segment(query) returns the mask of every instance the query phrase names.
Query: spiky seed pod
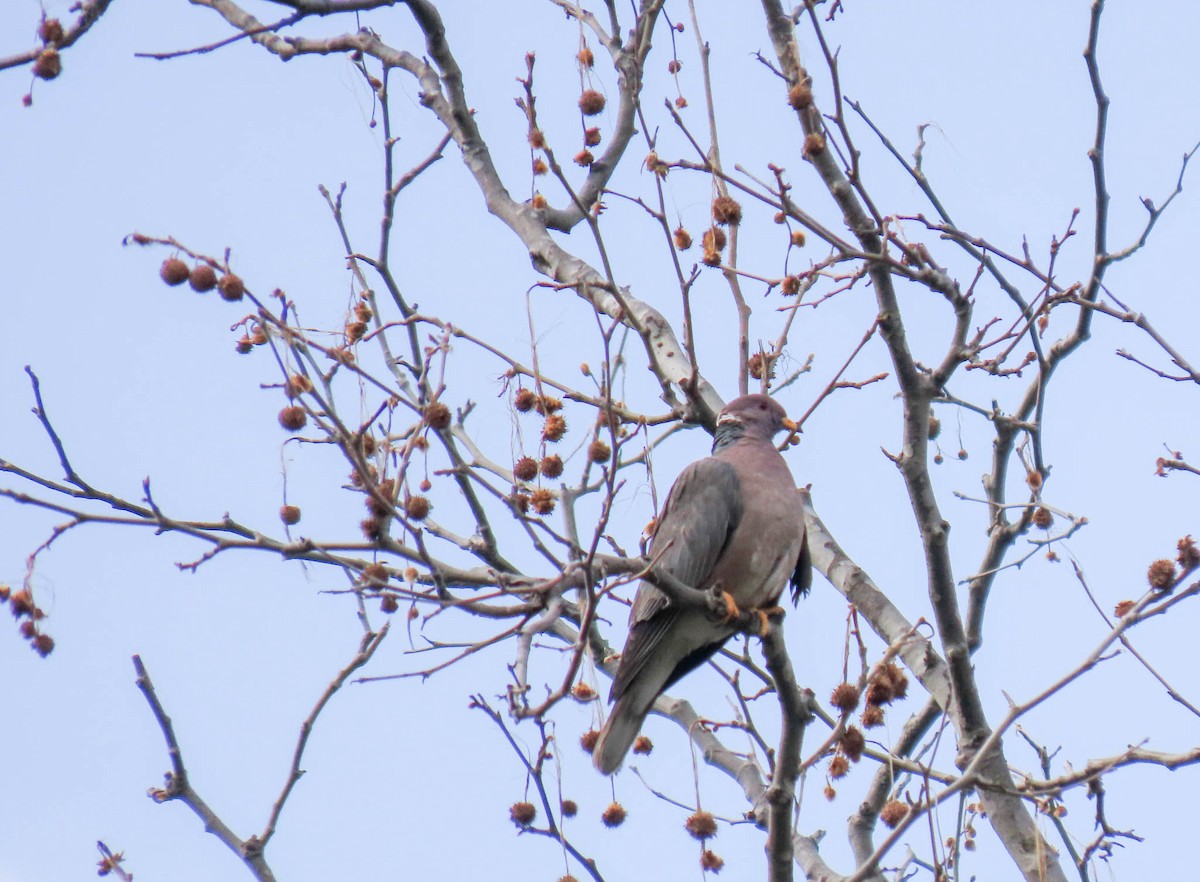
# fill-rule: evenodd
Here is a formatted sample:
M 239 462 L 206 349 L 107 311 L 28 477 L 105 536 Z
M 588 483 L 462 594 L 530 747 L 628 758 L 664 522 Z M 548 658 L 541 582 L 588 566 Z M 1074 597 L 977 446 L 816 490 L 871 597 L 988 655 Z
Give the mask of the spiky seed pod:
M 673 75 L 678 73 L 681 69 L 681 63 L 678 59 L 673 59 L 668 62 L 668 72 Z
M 425 519 L 428 515 L 431 509 L 431 504 L 427 497 L 419 495 L 414 495 L 408 497 L 405 501 L 404 506 L 405 512 L 408 518 L 415 521 L 420 521 Z
M 639 755 L 650 755 L 653 750 L 653 744 L 650 738 L 644 735 L 639 735 L 635 740 L 632 749 L 633 753 Z
M 361 573 L 362 583 L 368 587 L 377 588 L 382 587 L 388 583 L 389 577 L 386 566 L 381 563 L 375 562 L 364 567 Z
M 286 504 L 280 507 L 279 514 L 280 518 L 283 523 L 289 526 L 297 524 L 301 519 L 301 509 L 294 505 Z
M 307 422 L 307 414 L 303 407 L 294 405 L 283 408 L 278 415 L 278 419 L 281 426 L 288 431 L 297 431 L 303 428 Z
M 717 224 L 735 226 L 741 223 L 742 209 L 739 203 L 729 196 L 722 195 L 714 199 L 711 207 L 713 220 Z
M 381 481 L 376 489 L 379 498 L 374 494 L 368 494 L 365 498 L 365 505 L 372 514 L 381 518 L 389 516 L 392 512 L 392 503 L 395 493 L 395 482 L 392 478 Z
M 39 27 L 38 35 L 44 44 L 56 44 L 61 43 L 65 36 L 63 27 L 60 21 L 56 18 L 47 18 L 42 21 Z
M 380 611 L 385 614 L 389 615 L 395 613 L 399 607 L 398 599 L 395 594 L 387 593 L 382 596 L 380 606 Z
M 531 457 L 526 456 L 519 459 L 514 463 L 513 470 L 514 477 L 520 481 L 526 482 L 532 480 L 537 476 L 539 466 L 537 460 Z
M 839 746 L 849 760 L 856 763 L 861 759 L 863 750 L 865 746 L 865 739 L 861 731 L 857 727 L 848 726 L 842 734 L 839 740 Z
M 902 699 L 906 697 L 908 684 L 908 679 L 903 670 L 895 661 L 889 661 L 879 669 L 880 676 L 888 682 L 895 699 Z
M 305 393 L 313 391 L 313 385 L 310 379 L 304 374 L 292 374 L 286 380 L 284 386 L 285 395 L 290 399 L 294 399 Z
M 217 276 L 215 270 L 207 264 L 202 263 L 196 265 L 190 272 L 188 281 L 191 288 L 196 292 L 203 293 L 210 291 L 217 285 Z
M 539 157 L 534 159 L 532 165 L 532 172 L 535 176 L 539 175 L 543 175 L 547 173 L 548 167 L 546 163 L 542 158 Z
M 555 413 L 563 408 L 561 399 L 549 396 L 542 396 L 537 401 L 535 406 L 538 413 L 543 415 L 551 413 Z
M 24 639 L 32 639 L 37 633 L 37 627 L 34 621 L 27 619 L 22 621 L 19 627 L 19 632 Z
M 657 156 L 656 151 L 652 151 L 646 155 L 643 165 L 647 170 L 661 178 L 665 178 L 669 171 L 669 166 Z
M 1135 607 L 1135 603 L 1130 600 L 1122 600 L 1115 605 L 1114 610 L 1114 615 L 1119 618 L 1122 618 L 1130 612 Z
M 676 249 L 680 251 L 685 251 L 689 249 L 693 243 L 692 237 L 684 227 L 678 226 L 673 234 L 673 239 Z
M 381 539 L 384 533 L 384 519 L 372 516 L 362 520 L 360 523 L 360 527 L 365 537 L 370 540 L 377 541 Z
M 1035 526 L 1043 530 L 1049 530 L 1054 522 L 1054 516 L 1048 509 L 1043 506 L 1039 506 L 1034 512 L 1032 519 Z
M 583 751 L 589 754 L 593 752 L 599 737 L 599 731 L 592 729 L 583 733 L 580 739 L 580 746 Z
M 692 837 L 700 841 L 715 837 L 718 828 L 714 817 L 711 813 L 703 810 L 697 810 L 685 820 L 685 828 Z
M 818 132 L 812 132 L 805 136 L 802 153 L 806 158 L 820 155 L 826 148 L 826 143 L 824 135 Z
M 681 95 L 675 99 L 675 106 L 679 109 L 685 109 L 688 105 L 686 98 Z
M 834 756 L 829 763 L 828 772 L 829 778 L 833 780 L 837 780 L 844 777 L 848 774 L 850 766 L 849 762 L 845 756 L 839 753 Z
M 590 461 L 597 464 L 601 464 L 609 461 L 611 457 L 611 448 L 607 443 L 598 439 L 589 444 L 588 455 Z
M 521 388 L 515 393 L 513 401 L 514 408 L 519 412 L 523 413 L 528 412 L 534 408 L 538 401 L 537 395 L 530 389 Z
M 513 505 L 519 513 L 524 514 L 528 512 L 530 505 L 530 496 L 525 493 L 518 493 L 511 497 L 511 501 Z
M 190 271 L 186 263 L 177 257 L 172 257 L 163 261 L 160 270 L 160 278 L 169 286 L 179 286 L 188 280 Z
M 1178 554 L 1177 559 L 1180 566 L 1185 570 L 1189 570 L 1200 564 L 1200 550 L 1190 534 L 1178 540 L 1177 546 Z
M 543 488 L 539 488 L 531 493 L 529 497 L 529 502 L 535 512 L 539 515 L 548 515 L 552 513 L 555 507 L 555 500 L 552 492 Z
M 21 589 L 21 590 L 11 594 L 9 600 L 10 610 L 15 619 L 23 616 L 30 615 L 36 607 L 33 601 L 32 595 L 28 589 Z
M 250 337 L 244 334 L 237 342 L 235 345 L 235 351 L 239 354 L 245 355 L 250 353 L 254 347 Z
M 927 436 L 929 440 L 933 440 L 940 436 L 941 428 L 941 424 L 940 420 L 931 414 L 928 421 Z
M 586 116 L 593 116 L 597 115 L 603 111 L 606 105 L 606 97 L 601 93 L 592 89 L 588 89 L 583 92 L 580 97 L 578 103 L 581 112 Z
M 582 167 L 590 167 L 594 161 L 594 156 L 590 150 L 584 149 L 575 155 L 573 159 L 576 164 Z
M 755 379 L 762 379 L 763 375 L 764 359 L 762 353 L 755 353 L 748 359 L 747 366 L 748 371 L 751 377 Z M 769 378 L 773 378 L 775 374 L 773 367 L 774 362 L 772 358 L 767 360 Z
M 584 145 L 587 147 L 594 147 L 600 144 L 602 139 L 601 130 L 597 127 L 588 127 L 584 133 Z
M 560 414 L 551 414 L 546 417 L 542 432 L 543 439 L 550 442 L 557 442 L 563 437 L 566 431 L 566 421 Z
M 250 335 L 250 340 L 253 345 L 258 346 L 266 344 L 268 340 L 268 336 L 264 328 L 260 326 L 255 326 Z
M 711 251 L 722 252 L 727 244 L 727 238 L 725 232 L 717 226 L 707 229 L 702 238 L 702 246 L 706 252 Z
M 813 103 L 813 95 L 811 87 L 807 82 L 801 82 L 794 86 L 789 90 L 787 98 L 789 105 L 798 111 L 804 110 Z
M 539 210 L 544 209 L 548 206 L 548 202 L 544 196 L 540 193 L 537 193 L 531 198 L 530 203 L 531 207 Z
M 528 139 L 530 146 L 534 149 L 543 149 L 546 144 L 544 133 L 539 129 L 533 128 L 528 131 Z
M 373 312 L 370 306 L 365 302 L 360 302 L 355 305 L 354 310 L 357 319 L 364 322 L 370 321 L 373 317 Z
M 60 54 L 55 48 L 48 47 L 40 53 L 34 63 L 32 70 L 34 76 L 47 81 L 57 78 L 61 74 L 62 66 Z
M 572 698 L 582 703 L 591 702 L 597 698 L 598 694 L 594 688 L 588 684 L 583 682 L 579 682 L 572 688 L 571 693 Z
M 843 714 L 848 714 L 857 708 L 861 697 L 859 688 L 855 684 L 844 682 L 834 688 L 829 702 Z
M 863 728 L 867 729 L 880 726 L 884 721 L 884 713 L 881 707 L 877 705 L 868 705 L 864 710 L 860 718 Z
M 894 799 L 887 801 L 880 812 L 880 819 L 889 829 L 894 829 L 905 819 L 909 812 L 909 807 L 904 803 Z
M 596 62 L 592 51 L 589 47 L 585 46 L 578 51 L 577 59 L 580 65 L 585 68 L 592 68 Z
M 606 827 L 615 828 L 621 825 L 625 820 L 627 816 L 627 812 L 619 802 L 614 801 L 605 809 L 601 816 L 602 821 Z
M 11 586 L 0 583 L 0 603 L 4 603 L 8 601 L 11 594 Z
M 957 454 L 957 458 L 962 461 L 968 460 L 969 455 L 968 451 L 964 449 L 960 449 Z
M 724 866 L 725 862 L 721 857 L 711 850 L 704 850 L 701 855 L 700 860 L 700 865 L 703 871 L 716 874 L 720 872 Z
M 933 461 L 935 465 L 941 465 L 944 461 L 944 457 L 940 452 L 934 455 Z
M 806 234 L 800 230 L 793 230 L 790 235 L 790 241 L 792 246 L 799 248 L 803 247 L 806 242 Z
M 574 817 L 578 811 L 577 803 L 573 800 L 567 799 L 563 799 L 560 805 L 562 814 L 565 817 Z
M 800 289 L 800 278 L 796 275 L 788 275 L 783 280 L 781 284 L 781 291 L 784 296 L 794 296 L 798 294 Z
M 439 401 L 435 401 L 426 406 L 423 413 L 423 421 L 430 427 L 436 430 L 443 430 L 449 428 L 451 421 L 451 413 L 449 408 L 443 403 Z
M 226 273 L 220 279 L 218 283 L 218 288 L 222 299 L 232 302 L 237 301 L 242 299 L 245 293 L 245 286 L 241 278 L 232 273 Z
M 345 335 L 349 344 L 356 343 L 363 339 L 368 329 L 367 323 L 362 321 L 355 321 L 348 323 L 345 327 Z
M 510 819 L 519 826 L 526 827 L 530 825 L 536 817 L 537 811 L 535 806 L 531 803 L 525 801 L 521 801 L 513 804 L 510 808 Z
M 787 214 L 783 211 L 779 211 L 773 216 L 774 223 L 781 225 L 785 223 L 787 219 Z
M 1148 570 L 1147 578 L 1151 587 L 1160 590 L 1170 589 L 1176 580 L 1176 567 L 1174 561 L 1163 559 L 1153 561 Z
M 562 476 L 564 469 L 564 465 L 560 455 L 552 454 L 543 458 L 540 464 L 540 471 L 544 477 L 553 479 Z
M 43 658 L 47 657 L 53 650 L 55 645 L 53 640 L 48 634 L 40 633 L 33 638 L 31 645 L 34 650 Z

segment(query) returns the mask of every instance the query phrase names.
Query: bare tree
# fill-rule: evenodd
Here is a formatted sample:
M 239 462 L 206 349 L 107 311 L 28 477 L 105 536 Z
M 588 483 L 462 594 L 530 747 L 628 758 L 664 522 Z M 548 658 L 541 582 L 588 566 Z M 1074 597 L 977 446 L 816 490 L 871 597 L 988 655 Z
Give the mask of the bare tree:
M 472 708 L 495 725 L 489 752 L 522 768 L 527 792 L 509 810 L 519 831 L 560 843 L 569 877 L 606 878 L 605 855 L 571 835 L 563 779 L 591 769 L 563 735 L 571 706 L 585 705 L 594 723 L 580 739 L 593 744 L 633 583 L 655 574 L 638 537 L 689 449 L 682 429 L 713 430 L 723 393 L 770 392 L 812 436 L 849 424 L 880 446 L 898 492 L 885 497 L 895 542 L 919 552 L 921 592 L 912 591 L 914 573 L 864 570 L 865 536 L 835 538 L 822 516 L 821 481 L 803 492 L 813 562 L 844 601 L 845 617 L 821 626 L 842 636 L 840 656 L 813 657 L 785 638 L 788 620 L 723 651 L 714 666 L 726 685 L 730 713 L 709 719 L 678 695 L 661 697 L 655 711 L 680 726 L 703 761 L 691 802 L 655 792 L 665 812 L 684 808 L 703 871 L 719 872 L 716 816 L 701 804 L 701 783 L 727 775 L 745 799 L 721 809 L 760 828 L 768 879 L 872 880 L 970 875 L 977 841 L 1004 851 L 1020 879 L 1089 881 L 1116 849 L 1140 839 L 1133 806 L 1110 822 L 1104 782 L 1137 766 L 1186 767 L 1200 754 L 1165 732 L 1163 750 L 1118 743 L 1102 756 L 1076 754 L 1070 730 L 1039 734 L 1021 726 L 1046 704 L 1069 705 L 1068 686 L 1101 675 L 1114 652 L 1133 658 L 1190 715 L 1200 712 L 1136 640 L 1143 623 L 1170 615 L 1199 591 L 1200 553 L 1189 536 L 1164 538 L 1138 594 L 1121 585 L 1095 589 L 1074 557 L 1069 562 L 1096 612 L 1085 653 L 1050 657 L 1034 690 L 996 709 L 993 685 L 1010 688 L 981 650 L 994 589 L 1054 561 L 1089 520 L 1055 492 L 1049 433 L 1072 434 L 1054 409 L 1059 386 L 1092 396 L 1086 376 L 1063 379 L 1101 322 L 1121 332 L 1128 367 L 1183 384 L 1200 382 L 1186 352 L 1192 336 L 1158 328 L 1134 296 L 1107 285 L 1112 267 L 1137 257 L 1182 189 L 1193 146 L 1172 171 L 1148 170 L 1139 184 L 1163 193 L 1143 200 L 1133 236 L 1113 235 L 1107 157 L 1109 99 L 1101 75 L 1101 0 L 1078 22 L 1094 109 L 1088 209 L 1070 214 L 1052 240 L 1005 247 L 1003 237 L 959 223 L 925 158 L 925 125 L 910 156 L 865 105 L 844 95 L 836 40 L 853 41 L 840 0 L 756 9 L 763 49 L 741 74 L 775 95 L 766 162 L 730 155 L 711 59 L 721 48 L 721 13 L 657 0 L 589 8 L 553 0 L 542 9 L 577 25 L 577 95 L 569 105 L 541 84 L 542 58 L 513 49 L 511 71 L 523 146 L 490 136 L 471 95 L 485 72 L 428 0 L 275 0 L 256 4 L 193 0 L 229 29 L 218 42 L 150 55 L 146 64 L 175 64 L 190 54 L 215 59 L 238 42 L 285 61 L 309 55 L 350 67 L 368 91 L 381 141 L 382 209 L 370 236 L 348 217 L 355 190 L 320 188 L 350 277 L 339 325 L 314 329 L 303 316 L 329 309 L 316 291 L 286 293 L 240 272 L 226 243 L 182 241 L 167 231 L 132 231 L 125 242 L 153 254 L 163 281 L 248 307 L 233 327 L 236 352 L 269 363 L 285 449 L 306 448 L 304 485 L 363 506 L 355 534 L 309 535 L 303 516 L 323 500 L 281 498 L 278 525 L 198 517 L 159 501 L 148 478 L 136 496 L 99 485 L 75 462 L 78 443 L 55 419 L 71 402 L 28 369 L 34 412 L 61 473 L 0 458 L 2 497 L 53 514 L 59 523 L 29 555 L 25 581 L 4 590 L 22 637 L 44 657 L 56 646 L 34 575 L 43 555 L 79 528 L 105 525 L 185 536 L 198 551 L 179 566 L 193 572 L 238 551 L 265 553 L 342 580 L 336 589 L 361 625 L 361 640 L 303 720 L 285 781 L 253 832 L 237 831 L 190 771 L 168 707 L 138 656 L 135 681 L 163 735 L 170 771 L 152 799 L 186 804 L 259 880 L 274 879 L 269 848 L 304 772 L 308 739 L 325 707 L 347 683 L 470 671 Z M 420 259 L 397 237 L 397 217 L 428 211 L 434 197 L 411 185 L 458 158 L 512 248 L 530 257 L 536 282 L 466 272 L 443 290 L 406 291 L 401 263 Z M 81 3 L 73 21 L 35 21 L 39 43 L 0 62 L 69 90 L 73 47 L 109 9 L 109 2 Z M 370 668 L 398 615 L 419 647 L 402 673 Z M 476 317 L 477 298 L 501 298 L 529 338 L 527 350 Z M 990 444 L 981 495 L 937 467 Z M 853 808 L 843 846 L 821 840 L 819 796 Z M 509 422 L 480 417 L 480 402 L 501 393 Z M 1198 471 L 1173 450 L 1156 462 L 1161 474 Z M 600 816 L 605 827 L 621 826 L 627 810 L 615 797 Z M 1079 795 L 1094 806 L 1090 818 L 1065 818 L 1065 804 Z M 419 40 L 392 40 L 396 16 L 409 16 Z M 101 843 L 101 871 L 123 873 L 122 856 Z M 665 585 L 674 603 L 704 603 L 684 586 Z M 548 334 L 552 301 L 569 328 Z M 407 145 L 413 131 L 428 141 L 414 157 Z M 813 463 L 791 457 L 802 483 Z M 662 761 L 692 768 L 678 750 Z M 837 404 L 839 421 L 813 419 Z M 830 316 L 826 336 L 806 328 Z

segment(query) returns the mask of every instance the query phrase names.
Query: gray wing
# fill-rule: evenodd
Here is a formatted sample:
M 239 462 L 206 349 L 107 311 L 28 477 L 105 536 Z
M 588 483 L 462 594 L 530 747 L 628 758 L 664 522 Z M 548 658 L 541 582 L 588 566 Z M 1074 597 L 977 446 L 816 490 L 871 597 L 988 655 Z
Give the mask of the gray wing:
M 743 505 L 740 483 L 733 468 L 723 461 L 711 457 L 691 464 L 682 472 L 670 492 L 657 524 L 651 548 L 651 559 L 657 558 L 656 568 L 664 570 L 690 586 L 702 589 L 742 517 Z M 644 581 L 639 588 L 630 612 L 630 632 L 613 685 L 610 698 L 615 701 L 655 654 L 666 634 L 675 624 L 680 612 L 664 593 Z M 674 668 L 689 659 L 661 659 Z

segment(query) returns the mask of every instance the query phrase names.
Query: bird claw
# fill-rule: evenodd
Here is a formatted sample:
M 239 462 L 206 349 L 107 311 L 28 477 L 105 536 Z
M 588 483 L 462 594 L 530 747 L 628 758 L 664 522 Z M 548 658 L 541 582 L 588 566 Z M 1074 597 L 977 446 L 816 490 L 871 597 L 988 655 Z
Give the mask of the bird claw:
M 720 597 L 724 604 L 725 608 L 723 616 L 723 621 L 727 623 L 731 622 L 741 616 L 741 611 L 732 596 L 727 592 L 721 590 Z

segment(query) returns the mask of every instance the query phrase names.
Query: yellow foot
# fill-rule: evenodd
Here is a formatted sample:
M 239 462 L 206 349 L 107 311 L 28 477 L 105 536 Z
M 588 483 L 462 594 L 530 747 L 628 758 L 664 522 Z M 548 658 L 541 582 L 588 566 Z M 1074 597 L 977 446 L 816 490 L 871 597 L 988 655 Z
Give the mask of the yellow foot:
M 726 607 L 724 622 L 728 623 L 736 619 L 741 615 L 741 611 L 737 605 L 734 599 L 728 592 L 722 591 L 721 595 Z
M 752 611 L 758 616 L 758 627 L 755 632 L 758 637 L 765 637 L 768 631 L 770 618 L 782 618 L 786 611 L 781 606 L 773 606 L 766 608 L 756 609 Z

